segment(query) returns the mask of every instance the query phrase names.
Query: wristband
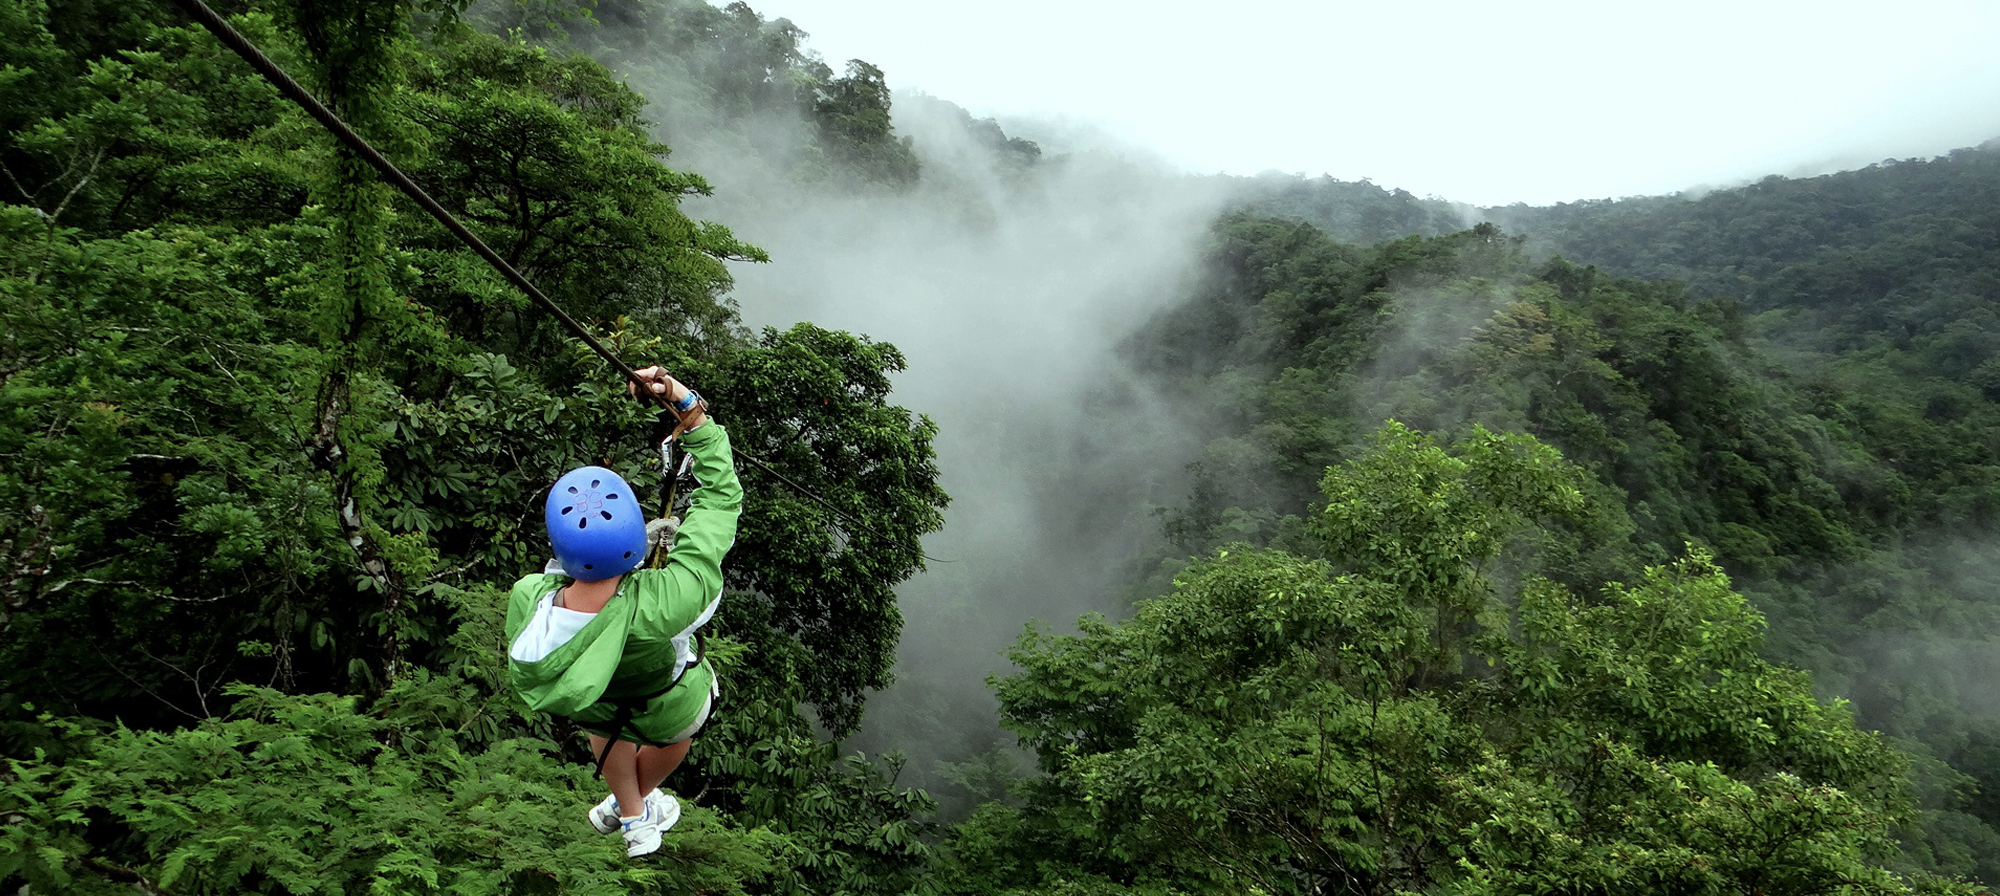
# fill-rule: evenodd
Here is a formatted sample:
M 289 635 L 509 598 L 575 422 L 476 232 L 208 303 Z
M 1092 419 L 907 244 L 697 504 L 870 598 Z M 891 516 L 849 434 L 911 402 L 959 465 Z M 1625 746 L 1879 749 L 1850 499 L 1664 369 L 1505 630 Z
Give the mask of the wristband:
M 700 397 L 691 387 L 684 398 L 672 403 L 675 411 L 682 414 L 689 412 L 701 401 Z

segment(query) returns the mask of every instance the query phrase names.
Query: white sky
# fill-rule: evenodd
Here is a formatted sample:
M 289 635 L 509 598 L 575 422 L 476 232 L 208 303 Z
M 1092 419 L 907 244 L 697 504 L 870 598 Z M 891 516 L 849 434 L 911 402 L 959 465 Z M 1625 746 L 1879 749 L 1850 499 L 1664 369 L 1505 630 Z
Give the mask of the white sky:
M 2000 0 L 1681 0 L 1671 3 L 1606 0 L 1236 0 L 1226 3 L 1095 0 L 751 0 L 766 19 L 788 18 L 811 35 L 808 45 L 838 70 L 851 57 L 879 65 L 896 91 L 922 91 L 963 106 L 977 116 L 1064 118 L 1093 124 L 1193 172 L 1325 174 L 1483 205 L 1658 194 L 1704 185 L 1727 185 L 1771 174 L 1799 175 L 1944 152 L 2000 136 Z

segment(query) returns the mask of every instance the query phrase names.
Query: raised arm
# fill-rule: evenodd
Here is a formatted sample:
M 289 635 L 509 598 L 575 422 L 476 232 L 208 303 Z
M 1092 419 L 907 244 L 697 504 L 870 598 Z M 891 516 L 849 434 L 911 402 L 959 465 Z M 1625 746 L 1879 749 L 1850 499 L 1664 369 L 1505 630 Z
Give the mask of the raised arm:
M 721 587 L 721 561 L 734 542 L 743 501 L 743 491 L 735 469 L 728 431 L 707 416 L 706 403 L 685 386 L 656 366 L 636 371 L 650 382 L 654 392 L 665 395 L 675 403 L 680 442 L 693 461 L 692 472 L 700 485 L 690 497 L 690 507 L 678 530 L 666 563 L 697 579 L 704 600 L 718 593 Z

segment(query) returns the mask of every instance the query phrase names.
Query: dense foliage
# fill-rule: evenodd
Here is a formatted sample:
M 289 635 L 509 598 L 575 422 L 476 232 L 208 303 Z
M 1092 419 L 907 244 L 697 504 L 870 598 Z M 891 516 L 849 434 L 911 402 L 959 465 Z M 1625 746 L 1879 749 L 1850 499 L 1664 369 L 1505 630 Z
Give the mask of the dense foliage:
M 1383 188 L 1365 179 L 1358 182 L 1341 181 L 1328 176 L 1310 179 L 1269 172 L 1253 178 L 1240 179 L 1234 186 L 1235 204 L 1259 217 L 1305 221 L 1341 242 L 1368 245 L 1412 236 L 1441 236 L 1464 229 L 1480 219 L 1477 209 L 1433 197 L 1420 198 L 1402 189 Z
M 1137 366 L 1173 384 L 1203 445 L 1184 502 L 1160 510 L 1172 551 L 1134 559 L 1136 614 L 1023 637 L 995 691 L 1037 768 L 949 831 L 885 762 L 840 752 L 892 670 L 901 623 L 893 588 L 923 568 L 918 538 L 943 524 L 931 421 L 891 402 L 896 347 L 813 325 L 749 332 L 730 303 L 731 265 L 765 261 L 759 248 L 682 210 L 711 183 L 667 158 L 736 161 L 767 180 L 747 202 L 780 205 L 797 189 L 867 198 L 924 188 L 929 173 L 894 124 L 888 75 L 863 60 L 828 66 L 790 20 L 696 1 L 248 0 L 223 5 L 235 22 L 630 363 L 659 361 L 700 387 L 737 442 L 749 498 L 710 652 L 724 671 L 725 704 L 672 782 L 691 808 L 658 860 L 633 863 L 582 825 L 598 786 L 567 724 L 529 716 L 503 685 L 499 589 L 542 562 L 538 493 L 570 465 L 607 463 L 650 493 L 661 484 L 649 418 L 590 354 L 167 3 L 0 4 L 0 888 L 26 893 L 1544 893 L 1963 893 L 2000 878 L 2000 721 L 1986 705 L 2000 631 L 1989 546 L 2000 519 L 2000 323 L 1992 304 L 2000 172 L 1991 149 L 1697 196 L 1478 211 L 1369 184 L 1266 176 L 1232 183 L 1244 209 L 1215 222 L 1202 282 L 1125 346 Z M 1010 177 L 1060 161 L 939 99 L 900 97 L 957 126 Z M 949 773 L 997 790 L 1009 766 L 997 752 Z
M 629 866 L 614 843 L 575 836 L 595 790 L 569 730 L 526 715 L 497 672 L 502 587 L 542 562 L 538 494 L 566 467 L 609 463 L 650 492 L 661 478 L 648 420 L 601 365 L 211 39 L 164 6 L 7 3 L 0 85 L 8 195 L 1 206 L 0 545 L 8 563 L 0 614 L 8 824 L 0 877 L 38 892 L 108 892 L 132 882 L 164 892 L 466 892 L 892 889 L 921 866 L 920 794 L 895 789 L 882 769 L 838 760 L 805 707 L 836 734 L 853 726 L 866 691 L 885 684 L 900 622 L 889 589 L 922 566 L 916 537 L 941 525 L 929 421 L 888 403 L 887 376 L 904 365 L 893 347 L 807 325 L 753 335 L 735 323 L 725 262 L 763 258 L 723 227 L 690 219 L 678 203 L 709 189 L 700 177 L 668 168 L 640 123 L 641 99 L 594 62 L 471 30 L 438 5 L 358 2 L 238 5 L 233 20 L 575 316 L 591 322 L 628 362 L 659 361 L 699 386 L 735 433 L 753 498 L 733 559 L 720 646 L 734 710 L 714 725 L 681 781 L 699 806 L 664 867 Z M 843 516 L 778 483 L 777 475 L 810 489 Z
M 1980 782 L 1968 805 L 1988 828 L 2000 821 L 1992 795 L 2000 791 L 1999 730 L 1983 695 L 1991 691 L 2000 625 L 1989 600 L 1996 582 L 1990 559 L 1996 516 L 1994 445 L 2000 429 L 1995 291 L 1994 192 L 2000 189 L 2000 148 L 1990 144 L 1930 160 L 1890 160 L 1856 171 L 1803 179 L 1767 178 L 1747 187 L 1702 195 L 1503 211 L 1503 218 L 1541 244 L 1615 272 L 1684 281 L 1690 297 L 1708 304 L 1719 330 L 1751 344 L 1779 365 L 1831 439 L 1814 437 L 1818 454 L 1834 452 L 1842 503 L 1876 522 L 1851 561 L 1803 567 L 1751 587 L 1763 603 L 1786 616 L 1776 627 L 1798 639 L 1789 654 L 1812 666 L 1825 686 L 1854 696 L 1865 722 L 1918 739 Z M 1776 555 L 1793 553 L 1787 542 L 1773 538 Z M 2000 871 L 1988 860 L 1981 873 L 1990 882 Z
M 1317 472 L 1351 455 L 1371 422 L 1391 417 L 1426 430 L 1453 433 L 1473 424 L 1535 434 L 1593 473 L 1586 487 L 1622 511 L 1577 527 L 1627 535 L 1548 560 L 1545 576 L 1582 589 L 1671 559 L 1689 542 L 1711 553 L 1774 622 L 1768 656 L 1814 669 L 1823 693 L 1852 695 L 1866 723 L 1914 740 L 1990 790 L 2000 779 L 1990 759 L 1992 720 L 1975 697 L 1990 679 L 1976 653 L 1995 636 L 1988 567 L 1977 558 L 1996 524 L 1995 406 L 1975 389 L 1929 366 L 1927 356 L 1886 346 L 1842 355 L 1816 351 L 1787 340 L 1786 317 L 1752 316 L 1734 296 L 1695 298 L 1681 284 L 1619 278 L 1560 259 L 1542 261 L 1492 224 L 1439 238 L 1412 237 L 1363 249 L 1334 242 L 1310 224 L 1240 215 L 1216 228 L 1213 278 L 1197 299 L 1156 324 L 1134 347 L 1157 368 L 1201 374 L 1217 429 L 1195 471 L 1194 499 L 1170 523 L 1185 550 L 1203 552 L 1239 540 L 1296 549 L 1302 545 Z M 1929 834 L 1912 834 L 1911 862 L 1991 877 L 1996 818 L 1959 773 L 1927 760 L 1920 775 Z
M 992 808 L 959 831 L 960 893 L 1015 892 L 1513 893 L 1650 891 L 1778 894 L 1911 892 L 1876 861 L 1892 849 L 1891 824 L 1902 816 L 1899 757 L 1879 738 L 1856 729 L 1843 707 L 1817 702 L 1805 677 L 1759 657 L 1762 621 L 1700 551 L 1588 594 L 1540 576 L 1541 556 L 1564 542 L 1616 536 L 1616 531 L 1565 531 L 1551 522 L 1589 520 L 1586 474 L 1528 436 L 1499 436 L 1478 427 L 1454 450 L 1392 423 L 1366 453 L 1327 474 L 1304 552 L 1224 550 L 1184 572 L 1170 595 L 1146 602 L 1126 625 L 1087 621 L 1080 636 L 1029 635 L 1014 655 L 1023 671 L 999 684 L 1006 719 L 1039 755 L 1046 776 L 1031 783 L 1022 809 Z
M 1734 295 L 1753 313 L 1783 309 L 1786 335 L 1849 351 L 1888 342 L 1902 349 L 1955 330 L 1962 351 L 1972 350 L 1968 336 L 1989 331 L 1989 313 L 1976 312 L 1977 299 L 1994 289 L 1996 200 L 2000 200 L 2000 146 L 1990 145 L 1929 160 L 1888 160 L 1862 170 L 1805 178 L 1769 177 L 1744 187 L 1697 195 L 1568 204 L 1544 209 L 1512 208 L 1495 211 L 1497 221 L 1564 255 L 1629 275 L 1684 282 L 1695 296 Z M 1968 371 L 1939 356 L 1937 369 L 1959 377 Z
M 567 11 L 551 20 L 548 5 L 520 3 L 486 10 L 496 27 L 519 27 L 586 54 L 655 99 L 660 134 L 679 149 L 708 158 L 761 158 L 767 171 L 782 172 L 793 184 L 871 190 L 904 188 L 917 182 L 921 169 L 910 138 L 896 135 L 891 119 L 892 99 L 885 72 L 862 59 L 848 60 L 840 73 L 805 46 L 807 34 L 788 19 L 769 20 L 741 0 L 717 7 L 701 0 L 632 0 L 614 3 L 556 3 L 552 8 Z

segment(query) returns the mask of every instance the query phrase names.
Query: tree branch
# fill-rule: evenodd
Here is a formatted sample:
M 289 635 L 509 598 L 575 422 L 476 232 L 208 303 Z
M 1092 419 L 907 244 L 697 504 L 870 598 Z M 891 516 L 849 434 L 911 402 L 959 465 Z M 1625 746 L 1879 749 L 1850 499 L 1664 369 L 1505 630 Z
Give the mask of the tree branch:
M 113 882 L 130 884 L 138 892 L 147 896 L 175 896 L 171 892 L 158 888 L 137 870 L 86 855 L 78 857 L 79 863 L 92 870 L 102 874 Z

